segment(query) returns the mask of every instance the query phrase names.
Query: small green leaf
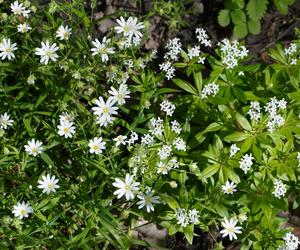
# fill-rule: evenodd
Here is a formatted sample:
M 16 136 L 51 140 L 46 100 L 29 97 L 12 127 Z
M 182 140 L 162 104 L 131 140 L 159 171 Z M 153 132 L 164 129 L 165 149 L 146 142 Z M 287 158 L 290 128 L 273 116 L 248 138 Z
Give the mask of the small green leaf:
M 210 167 L 205 168 L 201 174 L 201 178 L 206 179 L 212 176 L 218 172 L 221 166 L 219 164 L 215 164 L 213 165 L 208 166 Z
M 235 9 L 235 10 L 231 12 L 231 16 L 232 20 L 235 25 L 241 25 L 245 23 L 246 21 L 246 16 L 244 11 L 240 9 Z
M 246 118 L 240 114 L 238 113 L 236 113 L 236 118 L 238 122 L 242 128 L 248 131 L 251 131 L 252 129 L 251 125 L 250 124 Z
M 226 9 L 224 9 L 220 11 L 218 15 L 218 22 L 220 26 L 225 27 L 229 25 L 230 21 L 230 11 Z
M 234 133 L 229 135 L 224 138 L 225 141 L 232 142 L 236 142 L 243 141 L 247 138 L 251 136 L 250 134 L 242 132 L 234 132 Z

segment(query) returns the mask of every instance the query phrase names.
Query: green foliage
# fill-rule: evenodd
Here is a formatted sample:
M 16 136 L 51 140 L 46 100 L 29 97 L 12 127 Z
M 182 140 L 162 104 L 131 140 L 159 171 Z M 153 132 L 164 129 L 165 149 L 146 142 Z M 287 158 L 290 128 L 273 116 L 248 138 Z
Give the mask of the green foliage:
M 201 47 L 183 46 L 178 38 L 170 41 L 163 56 L 159 59 L 156 51 L 147 51 L 144 46 L 148 36 L 141 36 L 148 27 L 141 20 L 130 18 L 128 13 L 123 13 L 125 25 L 121 27 L 117 23 L 104 35 L 98 33 L 90 15 L 97 6 L 97 1 L 88 2 L 88 6 L 81 1 L 53 1 L 41 6 L 39 1 L 24 2 L 24 6 L 32 11 L 27 17 L 12 13 L 9 2 L 1 2 L 0 91 L 0 190 L 1 194 L 0 219 L 0 249 L 130 249 L 136 246 L 158 248 L 160 247 L 136 238 L 141 223 L 154 223 L 167 229 L 170 235 L 181 233 L 189 244 L 193 243 L 197 231 L 207 232 L 216 249 L 222 249 L 222 242 L 217 242 L 217 236 L 227 237 L 222 232 L 228 220 L 233 220 L 241 230 L 235 234 L 243 245 L 241 249 L 276 249 L 284 244 L 283 238 L 290 229 L 283 228 L 287 218 L 278 217 L 280 211 L 289 209 L 289 201 L 295 210 L 299 205 L 300 155 L 300 81 L 299 38 L 286 49 L 279 44 L 268 52 L 273 63 L 249 64 L 247 48 L 236 41 L 222 40 L 211 54 L 202 53 L 202 47 L 211 45 L 205 30 L 195 30 Z M 226 26 L 232 21 L 239 35 L 248 30 L 259 31 L 259 20 L 266 9 L 266 1 L 246 2 L 238 0 L 226 2 L 227 8 L 220 12 L 219 22 Z M 57 31 L 61 25 L 71 27 L 73 32 L 60 34 L 65 39 L 59 39 Z M 16 28 L 26 21 L 33 28 L 23 33 Z M 57 50 L 41 49 L 41 43 L 47 41 Z M 167 10 L 169 15 L 177 5 L 182 7 L 179 0 Z M 29 210 L 17 208 L 21 201 L 26 202 Z M 29 146 L 32 139 L 40 141 L 41 145 Z M 59 182 L 44 180 L 48 174 Z M 109 18 L 114 21 L 121 17 L 117 13 Z M 72 124 L 74 134 L 66 124 Z M 8 38 L 12 44 L 7 48 Z
M 228 26 L 232 22 L 234 26 L 233 30 L 235 38 L 242 38 L 246 36 L 249 32 L 253 34 L 259 34 L 261 30 L 261 25 L 260 23 L 267 10 L 268 4 L 272 4 L 267 0 L 251 0 L 247 1 L 241 0 L 242 1 L 232 0 L 226 0 L 224 4 L 225 5 L 225 9 L 220 10 L 218 16 L 218 22 L 220 26 L 224 27 Z M 274 4 L 279 12 L 282 14 L 287 14 L 288 11 L 288 7 L 294 3 L 294 0 L 274 0 Z

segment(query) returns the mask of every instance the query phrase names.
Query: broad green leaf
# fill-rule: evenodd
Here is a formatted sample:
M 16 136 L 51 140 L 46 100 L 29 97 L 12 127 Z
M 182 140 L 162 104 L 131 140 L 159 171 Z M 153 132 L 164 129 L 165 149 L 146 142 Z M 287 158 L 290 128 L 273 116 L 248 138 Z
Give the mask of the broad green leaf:
M 246 20 L 246 16 L 244 11 L 240 9 L 236 9 L 231 12 L 231 16 L 232 20 L 235 25 L 240 25 L 245 24 Z
M 198 95 L 197 90 L 189 83 L 188 82 L 178 78 L 174 78 L 176 79 L 172 79 L 172 80 L 177 86 L 181 88 L 187 92 L 192 93 L 190 94 Z
M 221 164 L 213 164 L 215 165 L 211 165 L 204 169 L 201 173 L 201 178 L 206 179 L 212 176 L 218 172 L 221 166 L 219 165 Z
M 248 23 L 248 29 L 250 33 L 255 34 L 255 35 L 260 33 L 261 31 L 261 25 L 259 20 L 249 20 Z
M 225 141 L 232 142 L 236 142 L 243 141 L 247 138 L 251 136 L 250 134 L 242 132 L 234 132 L 234 133 L 229 135 L 224 138 Z
M 245 23 L 238 23 L 240 24 L 236 24 L 234 27 L 234 37 L 239 38 L 244 38 L 247 34 L 248 33 L 247 24 Z

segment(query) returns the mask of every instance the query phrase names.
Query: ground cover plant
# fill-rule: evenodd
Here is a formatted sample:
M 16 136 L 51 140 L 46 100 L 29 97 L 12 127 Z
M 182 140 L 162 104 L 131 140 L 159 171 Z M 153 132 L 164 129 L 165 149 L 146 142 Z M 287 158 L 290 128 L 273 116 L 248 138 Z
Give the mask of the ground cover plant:
M 190 245 L 202 233 L 212 241 L 210 248 L 222 249 L 231 241 L 238 241 L 243 249 L 297 249 L 300 241 L 285 224 L 289 218 L 280 216 L 280 212 L 299 207 L 300 143 L 300 90 L 299 52 L 300 36 L 286 46 L 279 43 L 267 52 L 271 63 L 260 62 L 253 64 L 247 47 L 236 40 L 223 39 L 216 43 L 212 42 L 204 27 L 195 27 L 193 43 L 183 44 L 179 37 L 171 38 L 160 51 L 143 48 L 148 38 L 149 22 L 125 11 L 116 14 L 112 28 L 104 34 L 96 32 L 92 13 L 98 1 L 93 1 L 88 5 L 82 1 L 52 1 L 46 4 L 30 1 L 1 1 L 0 70 L 0 130 L 1 146 L 0 169 L 0 245 L 1 249 L 126 249 L 149 247 L 164 248 L 136 238 L 134 232 L 140 219 L 167 229 L 169 235 L 180 233 Z

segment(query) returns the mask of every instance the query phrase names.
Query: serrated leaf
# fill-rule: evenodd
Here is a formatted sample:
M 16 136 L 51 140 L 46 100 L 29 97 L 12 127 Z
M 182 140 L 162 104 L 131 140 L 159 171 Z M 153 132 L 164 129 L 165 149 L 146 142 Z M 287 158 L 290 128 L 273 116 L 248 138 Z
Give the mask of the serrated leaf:
M 247 13 L 251 20 L 257 21 L 261 19 L 265 13 L 267 8 L 267 5 L 268 1 L 266 0 L 250 0 L 247 5 L 246 10 L 247 8 Z
M 239 9 L 237 9 L 231 12 L 231 16 L 232 20 L 235 25 L 241 25 L 245 23 L 246 21 L 246 16 L 244 11 Z
M 282 14 L 286 15 L 288 12 L 288 4 L 281 0 L 274 0 L 274 3 L 278 11 Z
M 226 9 L 224 9 L 220 11 L 218 15 L 218 22 L 220 26 L 225 27 L 229 25 L 230 21 L 230 11 Z
M 261 31 L 261 25 L 259 20 L 249 20 L 248 23 L 248 29 L 250 33 L 255 34 L 259 34 Z
M 239 23 L 239 24 L 234 26 L 234 37 L 238 38 L 242 38 L 246 36 L 248 32 L 247 25 L 246 23 Z

